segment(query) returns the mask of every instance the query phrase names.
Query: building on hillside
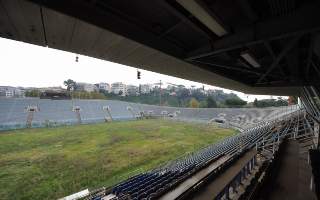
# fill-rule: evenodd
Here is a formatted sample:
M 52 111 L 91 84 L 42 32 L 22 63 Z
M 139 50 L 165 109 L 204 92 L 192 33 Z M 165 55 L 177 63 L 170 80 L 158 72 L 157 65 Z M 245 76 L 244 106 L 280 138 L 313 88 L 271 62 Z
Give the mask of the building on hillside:
M 8 97 L 14 97 L 14 90 L 9 90 L 11 89 L 5 91 L 5 96 Z
M 194 90 L 192 91 L 195 92 L 205 94 L 206 94 L 206 89 L 205 91 L 204 87 L 200 87 L 202 88 L 197 88 Z
M 111 92 L 111 89 L 110 84 L 102 82 L 97 84 L 99 89 L 99 90 L 106 91 L 109 93 Z
M 18 88 L 9 86 L 0 86 L 0 96 L 3 97 L 9 98 L 14 97 L 25 97 L 25 92 L 22 88 Z
M 17 87 L 19 88 L 15 88 L 14 92 L 14 96 L 16 97 L 20 97 L 24 98 L 25 96 L 25 90 L 21 87 Z
M 212 89 L 208 89 L 207 91 L 206 89 L 206 93 L 209 97 L 210 96 L 214 95 L 216 90 Z
M 169 83 L 168 82 L 167 89 L 168 90 L 171 92 L 177 92 L 178 91 L 187 88 L 183 85 L 180 85 Z
M 173 92 L 177 91 L 177 88 L 179 88 L 173 85 L 168 85 L 166 89 L 171 92 Z
M 124 83 L 120 82 L 114 82 L 116 83 L 112 83 L 111 86 L 111 92 L 115 94 L 118 94 L 122 96 L 126 96 L 127 88 L 126 90 L 126 85 Z
M 139 90 L 140 90 L 140 94 L 149 94 L 152 90 L 152 85 L 150 84 L 142 84 L 138 87 L 140 87 Z
M 94 84 L 84 83 L 83 83 L 79 82 L 81 83 L 76 83 L 75 91 L 80 91 L 93 92 L 97 92 L 98 90 L 97 86 L 95 86 Z
M 138 95 L 139 91 L 139 88 L 137 86 L 133 85 L 127 85 L 126 90 L 127 95 L 134 96 Z

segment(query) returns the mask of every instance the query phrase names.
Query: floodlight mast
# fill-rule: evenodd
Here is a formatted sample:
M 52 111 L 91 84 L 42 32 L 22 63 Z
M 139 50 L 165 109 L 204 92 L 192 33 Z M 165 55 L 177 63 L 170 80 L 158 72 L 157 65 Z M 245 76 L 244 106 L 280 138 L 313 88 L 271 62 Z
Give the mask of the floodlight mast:
M 163 84 L 161 80 L 157 83 L 152 84 L 155 85 L 159 85 L 159 106 L 162 106 L 162 96 L 161 98 L 162 94 L 162 86 Z
M 161 102 L 162 98 L 161 100 L 162 92 L 162 82 L 160 79 L 160 86 L 159 99 L 159 104 L 161 107 L 162 104 L 162 100 Z

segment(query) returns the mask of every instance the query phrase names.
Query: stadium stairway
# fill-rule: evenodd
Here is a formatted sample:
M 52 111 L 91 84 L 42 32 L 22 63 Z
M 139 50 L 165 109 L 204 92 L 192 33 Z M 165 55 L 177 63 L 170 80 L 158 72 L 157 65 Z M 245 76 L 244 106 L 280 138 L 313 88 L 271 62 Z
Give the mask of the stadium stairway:
M 287 122 L 284 129 L 280 130 L 280 132 L 284 132 L 285 135 L 277 134 L 277 137 L 282 139 L 265 140 L 261 143 L 265 145 L 260 150 L 261 160 L 265 160 L 257 175 L 250 184 L 246 191 L 241 195 L 239 199 L 302 199 L 316 199 L 316 198 L 312 184 L 313 177 L 311 167 L 309 160 L 309 152 L 313 145 L 312 138 L 313 127 L 309 126 L 311 121 L 308 117 L 304 118 L 301 114 L 297 117 Z M 267 151 L 268 157 L 262 154 Z M 286 142 L 281 142 L 283 140 Z

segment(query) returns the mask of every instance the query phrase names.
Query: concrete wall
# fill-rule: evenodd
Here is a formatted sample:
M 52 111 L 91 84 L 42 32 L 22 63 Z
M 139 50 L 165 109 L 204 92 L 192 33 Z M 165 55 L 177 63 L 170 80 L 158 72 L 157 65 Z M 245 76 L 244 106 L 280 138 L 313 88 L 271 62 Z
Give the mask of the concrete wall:
M 139 104 L 119 101 L 107 100 L 54 100 L 30 98 L 20 99 L 12 98 L 14 99 L 0 99 L 0 130 L 23 128 L 25 127 L 28 114 L 27 109 L 28 106 L 37 106 L 39 110 L 33 114 L 32 126 L 35 127 L 52 126 L 76 124 L 78 121 L 76 113 L 72 111 L 74 106 L 79 106 L 81 110 L 80 112 L 82 123 L 96 123 L 103 122 L 108 115 L 106 111 L 102 109 L 105 106 L 109 106 L 112 117 L 116 120 L 133 120 L 135 119 L 131 112 L 127 110 L 128 106 L 132 108 L 133 113 L 137 114 L 142 111 L 153 111 L 153 115 L 159 116 L 164 111 L 171 113 L 178 111 L 178 115 L 174 117 L 175 119 L 207 122 L 214 118 L 222 118 L 229 122 L 235 123 L 241 127 L 246 127 L 262 121 L 271 119 L 283 114 L 290 109 L 289 107 L 257 109 L 253 108 L 200 108 L 196 109 L 190 108 L 180 108 Z

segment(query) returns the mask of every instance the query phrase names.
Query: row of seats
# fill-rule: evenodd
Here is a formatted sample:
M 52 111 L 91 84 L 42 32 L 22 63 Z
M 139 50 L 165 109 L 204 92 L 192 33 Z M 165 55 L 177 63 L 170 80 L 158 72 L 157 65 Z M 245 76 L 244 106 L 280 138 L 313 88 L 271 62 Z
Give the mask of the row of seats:
M 128 196 L 132 199 L 152 199 L 160 196 L 164 192 L 171 188 L 174 184 L 184 180 L 185 177 L 205 166 L 213 160 L 219 157 L 219 156 L 227 154 L 232 155 L 237 152 L 242 148 L 243 150 L 248 149 L 253 147 L 257 141 L 261 140 L 261 138 L 271 134 L 274 126 L 273 122 L 267 122 L 237 135 L 228 138 L 218 143 L 209 146 L 197 152 L 175 161 L 169 164 L 149 172 L 134 177 L 117 185 L 113 188 L 111 193 L 120 196 L 124 196 L 123 200 L 128 198 Z M 239 153 L 234 155 L 239 157 Z M 236 160 L 236 156 L 232 160 Z
M 59 124 L 64 125 L 73 124 L 77 122 L 77 118 L 72 109 L 74 106 L 78 106 L 82 110 L 80 111 L 82 121 L 86 123 L 95 123 L 104 121 L 104 120 L 107 115 L 103 107 L 108 106 L 110 107 L 113 118 L 118 119 L 127 119 L 132 118 L 132 113 L 127 110 L 127 106 L 131 107 L 133 112 L 135 113 L 152 111 L 153 115 L 160 116 L 163 111 L 170 113 L 174 113 L 178 111 L 177 118 L 181 119 L 198 120 L 207 122 L 211 119 L 223 116 L 225 120 L 233 123 L 242 128 L 251 126 L 259 122 L 267 120 L 277 116 L 282 113 L 284 113 L 283 110 L 289 110 L 286 108 L 266 108 L 262 109 L 250 108 L 211 108 L 205 109 L 201 108 L 197 109 L 191 108 L 179 108 L 140 104 L 125 102 L 121 101 L 103 100 L 54 100 L 30 98 L 13 98 L 11 99 L 0 99 L 0 128 L 2 130 L 19 128 L 23 128 L 25 124 L 27 116 L 26 108 L 29 106 L 37 106 L 40 110 L 34 113 L 33 121 L 36 126 L 43 126 Z
M 181 178 L 185 174 L 193 168 L 185 168 L 179 172 L 175 173 L 170 171 L 166 172 L 148 172 L 135 177 L 127 181 L 116 186 L 112 189 L 112 193 L 116 195 L 123 194 L 130 195 L 131 199 L 135 199 L 154 198 L 158 196 L 167 189 L 175 182 Z

